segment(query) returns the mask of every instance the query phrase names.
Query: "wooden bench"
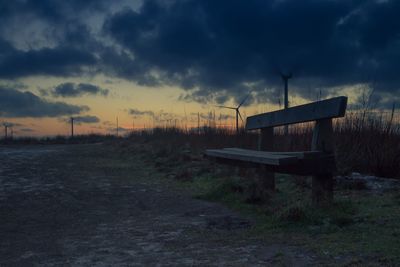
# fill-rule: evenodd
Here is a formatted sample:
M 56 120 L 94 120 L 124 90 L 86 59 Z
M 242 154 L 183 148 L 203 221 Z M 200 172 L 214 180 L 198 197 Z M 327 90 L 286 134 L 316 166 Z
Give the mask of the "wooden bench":
M 302 175 L 312 175 L 312 202 L 316 205 L 329 205 L 333 199 L 333 174 L 336 170 L 334 154 L 334 146 L 332 122 L 333 118 L 344 117 L 347 105 L 347 97 L 341 96 L 333 98 L 293 107 L 287 109 L 255 115 L 247 118 L 245 129 L 249 131 L 254 130 L 260 130 L 258 150 L 253 150 L 237 148 L 211 149 L 206 150 L 205 155 L 215 159 L 219 162 L 224 163 L 233 164 L 236 166 L 255 166 L 260 167 L 263 171 L 263 185 L 270 190 L 275 190 L 275 172 Z M 313 133 L 311 151 L 289 152 L 267 152 L 273 149 L 274 127 L 307 122 L 315 121 Z

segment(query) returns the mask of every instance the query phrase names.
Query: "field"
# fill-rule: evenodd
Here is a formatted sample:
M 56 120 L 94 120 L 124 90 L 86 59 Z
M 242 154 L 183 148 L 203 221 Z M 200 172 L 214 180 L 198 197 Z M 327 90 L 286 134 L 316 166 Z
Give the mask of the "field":
M 196 198 L 222 203 L 244 214 L 254 216 L 257 222 L 250 233 L 265 240 L 277 240 L 306 247 L 317 253 L 323 258 L 329 258 L 328 262 L 335 262 L 339 265 L 397 265 L 400 260 L 399 224 L 400 214 L 400 183 L 392 179 L 393 184 L 386 188 L 369 189 L 363 180 L 338 179 L 335 186 L 335 204 L 329 209 L 315 209 L 310 204 L 311 186 L 310 177 L 294 177 L 287 175 L 277 175 L 277 192 L 273 194 L 260 190 L 256 174 L 257 170 L 234 168 L 228 166 L 214 165 L 201 156 L 202 144 L 207 143 L 212 147 L 233 146 L 238 137 L 228 135 L 223 137 L 216 133 L 214 137 L 207 135 L 197 137 L 180 135 L 170 130 L 170 134 L 162 130 L 151 135 L 133 136 L 136 140 L 140 140 L 143 154 L 147 155 L 147 162 L 154 165 L 157 170 L 178 181 L 185 187 L 190 188 Z M 246 142 L 251 136 L 243 135 L 239 140 Z M 343 169 L 342 174 L 349 173 Z M 370 173 L 375 173 L 372 167 Z M 239 147 L 244 145 L 239 142 Z
M 194 132 L 171 127 L 135 132 L 124 138 L 109 136 L 79 136 L 72 140 L 68 138 L 7 140 L 0 148 L 1 159 L 0 180 L 2 184 L 0 212 L 4 222 L 0 229 L 2 244 L 0 265 L 21 265 L 31 262 L 50 265 L 64 263 L 89 265 L 104 264 L 120 265 L 132 263 L 145 264 L 166 263 L 188 265 L 216 264 L 235 265 L 292 265 L 375 266 L 379 265 L 394 266 L 400 264 L 400 223 L 399 146 L 400 142 L 398 125 L 382 119 L 361 121 L 359 117 L 348 116 L 345 121 L 337 121 L 335 125 L 336 155 L 338 160 L 339 176 L 343 177 L 353 172 L 393 178 L 370 189 L 366 180 L 336 178 L 334 205 L 328 209 L 317 209 L 310 206 L 310 177 L 277 175 L 277 192 L 267 192 L 260 187 L 256 169 L 243 169 L 214 164 L 202 156 L 204 148 L 227 147 L 256 148 L 258 134 L 241 131 L 238 137 L 230 130 L 205 127 Z M 312 128 L 306 126 L 291 128 L 289 136 L 277 135 L 276 150 L 303 150 L 309 147 Z M 385 182 L 390 180 L 390 186 L 382 186 Z

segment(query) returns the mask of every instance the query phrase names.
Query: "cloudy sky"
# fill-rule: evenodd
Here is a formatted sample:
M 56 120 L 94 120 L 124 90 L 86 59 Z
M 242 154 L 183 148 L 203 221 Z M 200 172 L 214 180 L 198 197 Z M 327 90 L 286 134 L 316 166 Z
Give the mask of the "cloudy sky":
M 354 108 L 362 102 L 362 95 L 373 92 L 371 99 L 377 108 L 385 109 L 400 101 L 400 1 L 390 0 L 200 0 L 0 0 L 0 123 L 13 124 L 18 135 L 51 135 L 68 133 L 68 119 L 72 116 L 77 119 L 79 133 L 112 132 L 117 115 L 122 128 L 140 128 L 174 120 L 182 121 L 186 124 L 197 123 L 197 112 L 201 113 L 202 120 L 206 120 L 209 112 L 215 111 L 217 120 L 228 123 L 231 119 L 230 111 L 217 109 L 214 105 L 235 105 L 251 92 L 242 113 L 249 115 L 263 111 L 277 109 L 282 101 L 282 83 L 279 73 L 292 73 L 293 77 L 290 81 L 290 104 L 294 105 L 337 95 L 348 95 Z

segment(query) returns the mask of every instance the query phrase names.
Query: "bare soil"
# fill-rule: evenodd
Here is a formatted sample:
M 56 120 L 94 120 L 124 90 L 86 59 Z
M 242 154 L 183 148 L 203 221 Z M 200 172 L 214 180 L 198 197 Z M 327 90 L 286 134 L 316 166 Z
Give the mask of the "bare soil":
M 252 220 L 236 213 L 219 204 L 194 199 L 184 190 L 169 184 L 167 178 L 154 170 L 137 155 L 128 159 L 111 157 L 102 145 L 38 146 L 0 147 L 0 266 L 169 266 L 266 266 L 270 265 L 289 266 L 307 266 L 320 264 L 317 257 L 303 248 L 252 237 L 247 234 L 252 225 Z

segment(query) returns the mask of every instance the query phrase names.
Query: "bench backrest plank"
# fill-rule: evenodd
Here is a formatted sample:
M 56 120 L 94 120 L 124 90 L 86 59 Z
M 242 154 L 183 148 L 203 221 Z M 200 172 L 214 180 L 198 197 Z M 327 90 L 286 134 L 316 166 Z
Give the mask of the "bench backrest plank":
M 246 130 L 253 130 L 271 127 L 281 126 L 290 124 L 306 122 L 324 119 L 342 117 L 345 115 L 347 104 L 347 97 L 341 96 L 325 100 L 315 102 L 286 109 L 256 115 L 248 117 L 246 121 Z

